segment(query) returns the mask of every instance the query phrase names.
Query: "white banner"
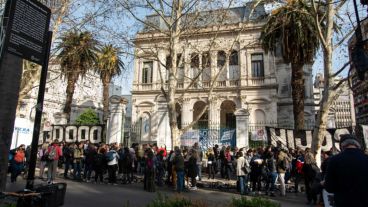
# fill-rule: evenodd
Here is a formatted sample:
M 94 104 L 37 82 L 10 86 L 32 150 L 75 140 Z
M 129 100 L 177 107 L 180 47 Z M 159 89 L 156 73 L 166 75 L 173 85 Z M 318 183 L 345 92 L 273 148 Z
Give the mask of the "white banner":
M 259 129 L 255 131 L 252 131 L 251 138 L 252 141 L 263 141 L 267 140 L 266 132 L 264 128 L 260 129 Z

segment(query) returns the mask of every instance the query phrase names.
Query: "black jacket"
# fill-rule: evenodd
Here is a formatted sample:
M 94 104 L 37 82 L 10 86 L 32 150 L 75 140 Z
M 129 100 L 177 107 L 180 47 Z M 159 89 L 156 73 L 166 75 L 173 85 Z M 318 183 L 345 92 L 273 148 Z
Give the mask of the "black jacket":
M 345 149 L 343 152 L 335 156 L 331 157 L 328 164 L 326 176 L 325 181 L 325 187 L 328 192 L 335 194 L 334 198 L 336 207 L 368 207 L 368 156 L 364 154 L 361 150 L 357 149 Z

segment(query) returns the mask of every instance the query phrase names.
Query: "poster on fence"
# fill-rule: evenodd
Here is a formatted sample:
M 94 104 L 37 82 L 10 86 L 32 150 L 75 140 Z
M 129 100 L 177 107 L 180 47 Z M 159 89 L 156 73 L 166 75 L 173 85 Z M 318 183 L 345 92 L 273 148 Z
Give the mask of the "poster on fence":
M 236 142 L 235 129 L 230 129 L 232 130 L 226 129 L 222 130 L 221 131 L 221 136 L 220 141 L 222 146 L 229 146 L 234 147 L 236 146 Z
M 267 141 L 266 131 L 265 128 L 261 128 L 263 129 L 259 129 L 251 132 L 251 140 L 254 141 Z
M 199 130 L 189 130 L 185 132 L 181 137 L 181 145 L 184 146 L 192 146 L 195 144 L 193 143 L 199 142 Z

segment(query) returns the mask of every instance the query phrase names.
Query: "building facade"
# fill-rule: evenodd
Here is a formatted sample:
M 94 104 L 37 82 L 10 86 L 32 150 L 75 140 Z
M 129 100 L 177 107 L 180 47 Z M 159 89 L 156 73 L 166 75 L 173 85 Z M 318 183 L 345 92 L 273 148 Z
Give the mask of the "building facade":
M 338 97 L 333 103 L 329 110 L 327 125 L 327 128 L 336 128 L 355 127 L 356 123 L 354 103 L 353 92 L 347 87 Z M 320 109 L 320 104 L 324 90 L 323 89 L 324 79 L 322 74 L 317 74 L 315 78 L 313 91 L 315 104 L 315 114 L 317 117 L 317 114 Z M 335 80 L 337 83 L 341 78 L 337 77 Z
M 356 124 L 367 125 L 368 123 L 368 73 L 366 72 L 364 81 L 360 80 L 358 76 L 354 67 L 354 64 L 351 64 L 351 72 L 352 76 L 351 81 L 351 86 L 353 93 L 356 118 Z M 368 19 L 366 19 L 361 22 L 363 41 L 368 39 Z M 353 61 L 351 54 L 354 47 L 356 43 L 356 38 L 354 34 L 351 39 L 350 39 L 348 43 L 349 55 L 350 61 Z M 364 48 L 368 53 L 368 45 L 366 41 Z
M 207 19 L 206 23 L 198 23 L 202 29 L 195 34 L 186 36 L 178 45 L 181 51 L 177 58 L 184 61 L 178 64 L 177 81 L 177 117 L 179 128 L 183 128 L 197 118 L 204 107 L 208 105 L 208 109 L 199 119 L 198 123 L 193 126 L 194 129 L 203 128 L 222 128 L 237 129 L 252 124 L 266 126 L 293 127 L 293 116 L 290 81 L 291 77 L 291 68 L 289 64 L 285 64 L 278 53 L 265 53 L 258 40 L 267 15 L 263 6 L 257 6 L 253 15 L 249 17 L 249 6 L 226 9 L 228 20 L 223 24 L 217 25 L 210 22 L 211 15 L 218 15 L 216 11 L 211 11 L 209 17 L 199 19 Z M 132 125 L 140 126 L 136 142 L 154 142 L 170 146 L 170 134 L 168 114 L 165 99 L 163 98 L 161 77 L 166 78 L 166 71 L 161 64 L 170 62 L 168 47 L 169 40 L 151 31 L 144 30 L 136 35 L 135 44 L 136 44 L 133 87 L 132 94 Z M 305 74 L 306 96 L 305 118 L 307 123 L 314 123 L 314 107 L 312 77 L 312 67 L 309 65 L 304 68 Z M 160 18 L 156 16 L 148 16 L 147 21 L 155 23 L 160 28 Z M 243 126 L 239 126 L 239 117 L 246 114 L 249 121 Z M 141 48 L 151 48 L 157 56 L 153 57 Z M 214 86 L 213 93 L 213 99 L 209 100 L 209 92 L 212 85 Z M 197 80 L 191 85 L 192 79 L 198 76 Z
M 102 112 L 103 105 L 102 102 L 102 83 L 98 75 L 90 72 L 88 72 L 84 78 L 80 78 L 76 84 L 76 85 L 73 97 L 72 108 L 70 119 L 70 123 L 74 123 L 76 119 L 85 109 L 90 108 L 95 110 L 102 121 L 103 110 Z M 65 78 L 61 76 L 59 65 L 54 64 L 49 66 L 49 70 L 47 76 L 47 82 L 45 90 L 45 94 L 43 112 L 43 121 L 52 124 L 60 124 L 62 111 L 64 107 L 66 96 L 66 89 L 67 83 Z M 29 93 L 29 94 L 20 104 L 18 116 L 33 121 L 35 114 L 35 109 L 37 102 L 38 87 L 34 87 Z

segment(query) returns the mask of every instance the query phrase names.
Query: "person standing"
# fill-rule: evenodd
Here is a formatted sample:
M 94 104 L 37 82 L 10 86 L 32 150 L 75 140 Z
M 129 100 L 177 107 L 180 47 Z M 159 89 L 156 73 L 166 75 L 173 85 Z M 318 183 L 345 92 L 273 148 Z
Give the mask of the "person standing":
M 340 145 L 341 153 L 331 157 L 329 160 L 325 179 L 322 183 L 327 191 L 334 194 L 335 207 L 344 207 L 348 206 L 355 207 L 368 207 L 368 201 L 368 156 L 364 154 L 359 143 L 353 135 L 346 134 L 348 135 L 340 135 Z
M 197 156 L 196 160 L 197 162 L 197 168 L 196 166 L 197 172 L 198 180 L 201 181 L 202 175 L 202 167 L 203 153 L 199 146 L 198 142 L 196 142 L 193 147 L 193 148 L 196 152 Z
M 73 175 L 74 179 L 80 181 L 81 179 L 81 173 L 83 154 L 84 153 L 83 146 L 84 146 L 83 143 L 76 142 L 75 149 L 73 149 Z
M 270 196 L 275 196 L 274 194 L 275 188 L 275 184 L 278 176 L 276 166 L 276 160 L 272 151 L 271 151 L 267 153 L 265 163 L 267 170 L 267 178 L 266 191 L 266 195 L 270 194 Z
M 247 159 L 243 156 L 243 152 L 239 151 L 241 152 L 238 152 L 236 170 L 236 174 L 239 182 L 240 192 L 241 195 L 245 195 L 248 194 L 248 185 L 247 187 L 248 179 L 248 175 L 250 172 L 250 165 Z
M 207 153 L 207 157 L 208 161 L 207 163 L 208 175 L 208 179 L 211 179 L 212 176 L 212 179 L 214 179 L 215 173 L 216 159 L 214 154 L 212 150 L 213 149 L 209 149 Z
M 53 184 L 54 181 L 56 177 L 59 159 L 62 155 L 62 151 L 60 147 L 59 146 L 58 140 L 54 140 L 54 142 L 49 146 L 47 151 L 48 165 L 48 173 L 47 180 L 48 184 Z
M 108 153 L 107 151 L 106 157 L 107 161 L 108 177 L 109 183 L 113 185 L 117 185 L 117 178 L 116 174 L 118 169 L 118 162 L 119 156 L 116 150 L 117 150 L 117 146 L 112 146 L 112 147 Z
M 277 166 L 278 180 L 280 184 L 280 190 L 281 196 L 285 196 L 286 195 L 285 180 L 285 174 L 287 170 L 291 160 L 290 159 L 286 153 L 285 151 L 287 150 L 283 149 L 281 149 L 277 157 Z
M 309 204 L 313 204 L 313 205 L 317 204 L 317 195 L 314 191 L 312 187 L 313 183 L 316 178 L 316 176 L 321 172 L 316 164 L 316 161 L 314 157 L 313 153 L 311 153 L 309 148 L 306 148 L 305 155 L 304 160 L 305 158 L 305 161 L 303 167 L 303 171 L 305 184 L 307 197 L 308 203 L 307 201 L 308 206 Z
M 48 145 L 47 143 L 43 143 L 41 147 L 40 149 L 39 147 L 38 153 L 38 157 L 40 164 L 39 178 L 42 180 L 44 179 L 44 171 L 47 164 L 47 157 L 46 152 L 48 149 Z
M 146 191 L 151 192 L 155 192 L 155 171 L 154 154 L 152 150 L 150 149 L 147 150 L 147 155 L 145 173 L 145 182 L 144 186 Z
M 13 156 L 13 158 L 11 161 L 11 181 L 12 183 L 16 182 L 17 177 L 20 175 L 24 167 L 25 155 L 25 145 L 21 144 L 17 149 L 13 150 L 10 152 Z
M 197 156 L 198 158 L 197 152 L 194 148 L 193 150 L 192 148 L 190 157 L 188 161 L 188 172 L 187 176 L 191 179 L 191 186 L 190 190 L 197 190 L 196 184 L 197 168 Z
M 177 192 L 180 193 L 184 190 L 184 159 L 180 149 L 177 146 L 175 149 L 175 155 L 173 158 L 173 166 L 176 172 L 177 182 Z
M 73 168 L 73 158 L 74 154 L 72 145 L 74 144 L 70 143 L 65 145 L 64 146 L 63 151 L 63 155 L 65 160 L 64 167 L 64 178 L 69 178 L 68 173 L 69 175 L 69 169 L 72 168 Z

